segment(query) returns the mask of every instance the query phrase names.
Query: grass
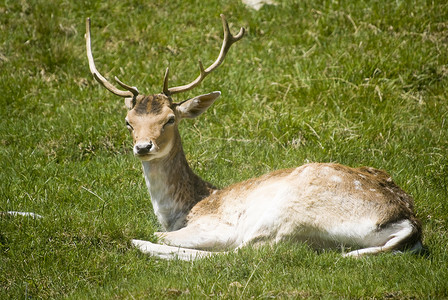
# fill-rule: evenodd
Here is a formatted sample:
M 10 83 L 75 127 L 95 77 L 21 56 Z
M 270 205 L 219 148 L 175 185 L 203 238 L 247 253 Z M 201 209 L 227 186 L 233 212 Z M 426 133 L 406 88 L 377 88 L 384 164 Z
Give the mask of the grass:
M 0 116 L 0 211 L 30 211 L 43 215 L 40 219 L 0 215 L 0 299 L 48 298 L 98 299 L 123 298 L 332 298 L 401 299 L 448 298 L 448 187 L 448 102 L 448 4 L 443 1 L 282 1 L 278 6 L 267 6 L 256 13 L 237 1 L 4 1 L 0 2 Z M 315 253 L 304 245 L 282 244 L 274 248 L 244 249 L 236 254 L 205 259 L 199 262 L 162 261 L 143 255 L 130 246 L 130 238 L 154 239 L 152 234 L 158 227 L 142 177 L 140 163 L 132 156 L 130 138 L 124 125 L 125 108 L 121 100 L 98 86 L 88 71 L 83 35 L 85 17 L 92 17 L 93 51 L 100 71 L 110 78 L 115 75 L 146 93 L 160 93 L 164 69 L 170 65 L 172 85 L 184 84 L 197 76 L 197 58 L 209 65 L 218 53 L 221 41 L 220 12 L 227 16 L 235 33 L 240 25 L 247 28 L 247 36 L 232 48 L 224 64 L 199 87 L 178 100 L 215 90 L 223 91 L 221 99 L 200 119 L 184 122 L 181 127 L 185 151 L 195 172 L 221 187 L 276 169 L 296 166 L 310 161 L 337 162 L 353 166 L 369 165 L 389 171 L 397 182 L 415 198 L 416 210 L 424 225 L 424 243 L 430 253 L 426 256 L 388 254 L 356 260 L 341 258 L 337 251 Z

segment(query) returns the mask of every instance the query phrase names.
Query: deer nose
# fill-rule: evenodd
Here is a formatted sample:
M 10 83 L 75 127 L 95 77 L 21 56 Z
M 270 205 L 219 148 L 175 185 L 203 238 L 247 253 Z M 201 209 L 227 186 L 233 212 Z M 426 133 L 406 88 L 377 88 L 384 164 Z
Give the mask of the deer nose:
M 148 154 L 151 150 L 153 146 L 153 144 L 152 142 L 149 142 L 145 143 L 140 143 L 135 145 L 134 148 L 134 154 L 139 155 L 143 155 Z

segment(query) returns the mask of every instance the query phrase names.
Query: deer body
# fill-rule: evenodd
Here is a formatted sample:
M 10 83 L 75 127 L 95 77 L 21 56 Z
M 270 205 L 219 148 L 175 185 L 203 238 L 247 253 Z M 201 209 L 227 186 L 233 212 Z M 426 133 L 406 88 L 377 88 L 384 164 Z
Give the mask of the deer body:
M 178 126 L 181 119 L 198 117 L 220 96 L 220 92 L 214 92 L 176 103 L 170 98 L 173 94 L 188 90 L 200 83 L 204 77 L 221 64 L 231 44 L 242 38 L 244 30 L 235 36 L 231 35 L 226 21 L 223 16 L 224 42 L 219 57 L 207 70 L 199 63 L 201 75 L 190 84 L 168 89 L 168 69 L 165 75 L 163 93 L 147 96 L 140 95 L 137 89 L 115 80 L 127 91 L 120 90 L 111 84 L 96 70 L 90 48 L 90 21 L 87 22 L 87 50 L 90 69 L 96 80 L 113 93 L 126 98 L 128 110 L 126 122 L 134 141 L 133 153 L 142 161 L 143 171 L 154 211 L 165 232 L 154 233 L 162 244 L 154 244 L 147 241 L 133 240 L 133 244 L 142 251 L 163 258 L 193 259 L 239 248 L 248 245 L 273 244 L 286 240 L 308 243 L 316 249 L 324 249 L 342 245 L 349 247 L 362 248 L 345 254 L 352 256 L 404 249 L 420 250 L 421 246 L 421 225 L 414 215 L 412 198 L 397 186 L 386 172 L 370 168 L 353 168 L 337 164 L 323 163 L 307 164 L 296 168 L 280 170 L 220 189 L 198 177 L 190 168 L 184 154 Z
M 142 162 L 145 178 L 151 197 L 152 204 L 159 221 L 167 232 L 156 233 L 160 241 L 173 246 L 212 251 L 225 251 L 242 247 L 248 244 L 276 243 L 283 240 L 306 241 L 317 249 L 333 247 L 342 244 L 348 247 L 373 247 L 384 244 L 393 239 L 396 232 L 409 233 L 404 240 L 401 235 L 397 243 L 416 243 L 419 238 L 420 225 L 413 215 L 413 200 L 395 184 L 387 173 L 371 168 L 362 168 L 356 169 L 336 164 L 308 164 L 297 168 L 280 170 L 218 190 L 192 173 L 189 167 L 180 144 L 172 148 L 166 159 L 156 159 Z M 175 144 L 180 143 L 180 138 L 177 131 Z

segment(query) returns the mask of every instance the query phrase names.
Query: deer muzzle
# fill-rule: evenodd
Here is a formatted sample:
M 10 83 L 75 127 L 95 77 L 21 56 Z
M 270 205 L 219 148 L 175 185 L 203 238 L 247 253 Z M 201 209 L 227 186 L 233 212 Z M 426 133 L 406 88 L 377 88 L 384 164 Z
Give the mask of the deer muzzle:
M 150 154 L 151 154 L 157 151 L 157 146 L 151 141 L 147 142 L 142 142 L 135 144 L 134 148 L 133 149 L 134 155 L 139 156 L 144 156 Z

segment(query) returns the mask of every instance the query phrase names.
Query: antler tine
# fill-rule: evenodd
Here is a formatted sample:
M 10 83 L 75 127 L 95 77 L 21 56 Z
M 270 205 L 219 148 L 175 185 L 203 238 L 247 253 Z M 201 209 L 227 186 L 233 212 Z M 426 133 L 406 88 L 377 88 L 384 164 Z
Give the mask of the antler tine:
M 168 96 L 170 95 L 170 94 L 168 86 L 168 79 L 169 73 L 169 69 L 167 66 L 166 71 L 164 76 L 163 93 L 164 94 Z
M 233 36 L 230 32 L 229 26 L 225 17 L 222 13 L 221 16 L 224 32 L 224 37 L 222 47 L 217 59 L 216 58 L 215 62 L 206 69 L 205 70 L 202 63 L 200 59 L 199 61 L 200 75 L 196 79 L 190 83 L 186 85 L 176 87 L 168 88 L 168 68 L 165 74 L 164 83 L 163 94 L 170 95 L 187 91 L 195 87 L 200 84 L 205 77 L 218 67 L 223 62 L 226 55 L 232 44 L 240 40 L 244 36 L 245 30 L 242 26 L 240 30 L 237 35 Z
M 137 88 L 129 86 L 123 83 L 116 78 L 115 77 L 116 81 L 124 88 L 128 91 L 124 91 L 117 88 L 109 82 L 108 82 L 106 78 L 101 75 L 96 68 L 93 57 L 91 49 L 91 43 L 90 22 L 91 24 L 90 18 L 86 18 L 86 34 L 85 36 L 86 40 L 86 44 L 87 54 L 89 65 L 90 70 L 95 79 L 108 90 L 114 94 L 121 97 L 136 97 L 139 93 Z
M 115 76 L 115 81 L 122 87 L 126 89 L 132 93 L 134 97 L 137 97 L 139 94 L 139 92 L 137 88 L 133 86 L 130 86 L 122 82 Z

